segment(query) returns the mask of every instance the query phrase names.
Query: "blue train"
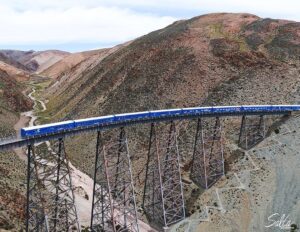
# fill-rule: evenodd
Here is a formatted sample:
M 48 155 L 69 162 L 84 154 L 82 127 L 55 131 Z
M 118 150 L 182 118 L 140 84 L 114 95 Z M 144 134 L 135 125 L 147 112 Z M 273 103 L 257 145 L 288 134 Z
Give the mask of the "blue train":
M 300 111 L 300 105 L 248 105 L 244 106 L 227 106 L 205 107 L 184 108 L 180 109 L 159 110 L 122 114 L 113 115 L 83 119 L 66 121 L 62 122 L 43 125 L 30 127 L 21 129 L 21 138 L 36 137 L 51 134 L 61 133 L 67 131 L 97 126 L 104 126 L 114 124 L 120 124 L 128 122 L 142 122 L 146 120 L 153 120 L 161 118 L 192 117 L 211 115 L 221 116 L 230 114 L 235 115 L 247 114 L 256 113 L 260 113 L 285 112 Z

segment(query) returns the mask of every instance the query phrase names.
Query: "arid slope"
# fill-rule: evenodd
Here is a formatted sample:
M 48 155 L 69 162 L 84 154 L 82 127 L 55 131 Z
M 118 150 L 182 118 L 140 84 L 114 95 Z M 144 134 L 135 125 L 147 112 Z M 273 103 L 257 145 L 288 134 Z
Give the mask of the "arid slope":
M 62 72 L 47 91 L 44 97 L 48 100 L 47 111 L 42 114 L 41 121 L 45 122 L 138 111 L 169 108 L 189 107 L 203 105 L 269 104 L 283 104 L 296 103 L 298 98 L 296 94 L 300 87 L 300 23 L 282 20 L 262 19 L 254 15 L 246 14 L 227 14 L 223 13 L 199 16 L 188 20 L 178 21 L 167 27 L 139 38 L 130 43 L 112 50 L 102 52 L 78 63 L 66 72 Z M 74 165 L 92 176 L 94 163 L 95 135 L 83 135 L 66 141 L 66 149 Z M 225 128 L 226 158 L 230 157 L 234 150 L 232 146 L 235 141 L 231 127 Z M 139 154 L 132 154 L 132 160 L 135 178 L 137 178 L 140 168 L 145 166 L 146 157 Z M 253 211 L 246 209 L 244 221 L 249 219 Z M 230 125 L 238 128 L 240 121 L 232 121 Z M 243 225 L 242 229 L 252 227 L 255 223 Z M 183 159 L 187 164 L 191 157 L 184 155 Z M 191 213 L 195 205 L 191 205 L 187 212 Z M 265 197 L 262 190 L 260 197 Z M 279 173 L 278 178 L 284 176 Z M 274 204 L 269 206 L 275 208 Z
M 88 67 L 82 70 L 79 78 L 66 84 L 64 89 L 49 97 L 49 113 L 54 119 L 83 117 L 144 110 L 203 105 L 204 104 L 223 104 L 231 99 L 232 103 L 289 103 L 288 94 L 296 87 L 299 61 L 299 23 L 287 21 L 267 19 L 261 19 L 256 16 L 247 14 L 212 14 L 198 17 L 189 20 L 177 22 L 161 30 L 153 32 L 135 40 L 127 46 L 119 49 L 98 62 L 94 67 Z M 69 80 L 74 73 L 70 72 L 64 80 Z M 260 91 L 265 88 L 271 91 Z
M 168 108 L 189 107 L 203 105 L 269 104 L 285 104 L 296 103 L 297 98 L 295 94 L 300 86 L 300 23 L 283 20 L 264 19 L 248 14 L 229 14 L 223 13 L 205 15 L 186 20 L 176 22 L 166 28 L 156 31 L 132 41 L 129 45 L 122 47 L 104 58 L 94 62 L 77 72 L 70 72 L 49 88 L 46 97 L 49 101 L 47 105 L 48 109 L 43 116 L 45 121 L 54 121 L 129 112 Z M 74 165 L 91 175 L 94 161 L 93 156 L 95 138 L 90 135 L 85 135 L 80 138 L 75 138 L 71 141 L 66 141 L 66 145 Z M 226 146 L 236 142 L 231 127 L 238 128 L 239 121 L 232 121 L 230 126 L 225 128 L 226 138 Z M 141 171 L 140 167 L 144 167 L 146 161 L 138 156 L 133 158 L 134 173 L 136 177 Z M 226 147 L 226 159 L 235 151 Z M 187 155 L 182 156 L 186 163 L 192 158 Z M 190 214 L 194 208 L 189 208 Z
M 6 50 L 0 50 L 0 55 L 4 56 L 15 63 L 21 64 L 28 71 L 40 73 L 41 72 L 60 60 L 64 57 L 70 53 L 62 51 L 57 50 L 33 51 L 28 51 Z
M 54 64 L 43 70 L 40 74 L 54 79 L 57 79 L 60 75 L 65 74 L 71 71 L 71 69 L 80 63 L 89 58 L 98 54 L 102 53 L 106 49 L 102 49 L 100 50 L 96 50 L 83 52 L 73 53 L 66 56 L 65 57 Z
M 19 231 L 24 220 L 25 189 L 25 184 L 26 166 L 24 161 L 19 159 L 19 157 L 11 151 L 10 151 L 0 153 L 0 230 L 5 229 L 13 231 Z M 18 82 L 19 76 L 10 75 L 4 70 L 2 70 L 2 66 L 0 64 L 0 138 L 6 137 L 15 134 L 14 127 L 15 123 L 19 120 L 20 112 L 27 111 L 32 108 L 32 103 L 22 92 L 26 90 L 23 82 Z M 10 71 L 14 71 L 15 67 L 11 67 Z

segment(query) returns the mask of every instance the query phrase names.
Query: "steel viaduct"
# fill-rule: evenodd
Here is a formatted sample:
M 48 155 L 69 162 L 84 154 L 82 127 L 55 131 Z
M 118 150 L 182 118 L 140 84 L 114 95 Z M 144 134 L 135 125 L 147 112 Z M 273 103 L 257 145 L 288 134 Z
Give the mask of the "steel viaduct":
M 178 132 L 179 122 L 189 123 L 194 121 L 193 142 L 190 173 L 191 180 L 196 184 L 207 189 L 217 182 L 220 177 L 225 175 L 224 164 L 222 122 L 222 117 L 241 117 L 239 131 L 238 145 L 244 149 L 248 149 L 264 139 L 267 131 L 266 118 L 273 115 L 280 116 L 290 115 L 294 112 L 300 111 L 300 105 L 249 105 L 241 106 L 200 107 L 142 112 L 116 115 L 80 120 L 69 121 L 26 128 L 22 128 L 21 135 L 13 139 L 1 139 L 0 144 L 0 151 L 21 147 L 27 148 L 27 178 L 26 231 L 80 231 L 81 228 L 76 207 L 69 160 L 66 154 L 64 142 L 65 138 L 75 136 L 84 132 L 91 133 L 96 132 L 93 195 L 90 225 L 89 231 L 141 231 L 137 206 L 136 193 L 134 185 L 131 160 L 132 152 L 129 148 L 128 127 L 134 127 L 142 124 L 149 128 L 144 140 L 148 141 L 145 156 L 146 162 L 142 202 L 141 206 L 149 221 L 154 224 L 157 230 L 166 230 L 171 225 L 182 220 L 186 217 L 185 204 L 181 174 L 181 165 L 178 142 Z M 48 147 L 48 151 L 36 152 L 36 144 L 52 140 L 52 148 Z

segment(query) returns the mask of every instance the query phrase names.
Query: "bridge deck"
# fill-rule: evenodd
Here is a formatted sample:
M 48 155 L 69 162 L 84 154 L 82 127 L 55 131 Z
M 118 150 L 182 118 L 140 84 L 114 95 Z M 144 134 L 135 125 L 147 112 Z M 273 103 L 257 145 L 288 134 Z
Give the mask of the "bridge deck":
M 33 136 L 29 138 L 21 138 L 9 139 L 0 141 L 0 151 L 13 148 L 25 146 L 31 143 L 36 143 L 41 142 L 48 141 L 84 132 L 91 131 L 100 130 L 104 130 L 117 127 L 128 126 L 136 124 L 141 124 L 154 122 L 189 119 L 203 117 L 220 117 L 231 116 L 254 115 L 286 115 L 290 114 L 295 111 L 300 111 L 300 105 L 287 105 L 275 106 L 267 105 L 265 106 L 235 106 L 213 107 L 201 107 L 181 109 L 176 109 L 160 111 L 149 111 L 149 113 L 163 112 L 167 112 L 169 114 L 167 116 L 157 117 L 138 117 L 139 113 L 129 114 L 122 114 L 122 117 L 131 115 L 131 119 L 121 120 L 114 122 L 106 124 L 95 126 L 79 127 L 68 129 L 58 133 L 51 133 L 43 135 Z M 171 113 L 176 111 L 181 110 L 190 111 L 195 113 L 182 114 L 181 116 L 178 112 L 175 114 Z M 200 109 L 206 109 L 208 108 L 214 109 L 214 112 L 207 111 L 206 113 L 200 112 L 195 112 L 195 110 Z M 42 126 L 44 128 L 48 126 L 52 126 L 49 124 L 47 124 Z M 272 106 L 275 109 L 271 110 Z M 258 109 L 254 111 L 255 107 Z M 134 114 L 136 118 L 132 117 Z M 115 116 L 121 116 L 120 114 Z

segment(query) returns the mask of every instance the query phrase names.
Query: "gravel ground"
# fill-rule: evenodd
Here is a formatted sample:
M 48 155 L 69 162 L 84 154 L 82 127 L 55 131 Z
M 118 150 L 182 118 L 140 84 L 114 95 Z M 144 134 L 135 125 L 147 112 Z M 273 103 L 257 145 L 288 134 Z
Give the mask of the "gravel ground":
M 300 149 L 300 117 L 295 116 L 288 119 L 285 123 L 278 127 L 279 133 L 272 132 L 264 141 L 239 157 L 238 162 L 234 163 L 231 170 L 224 178 L 220 179 L 216 185 L 202 194 L 194 204 L 200 206 L 200 210 L 184 221 L 172 227 L 170 231 L 174 231 L 178 232 L 182 231 L 233 232 L 247 231 L 252 232 L 265 232 L 290 231 L 290 229 L 284 229 L 274 225 L 269 228 L 265 227 L 281 220 L 281 224 L 287 225 L 289 220 L 294 224 L 300 227 L 300 158 L 298 152 Z M 231 149 L 233 150 L 238 148 L 232 145 Z

